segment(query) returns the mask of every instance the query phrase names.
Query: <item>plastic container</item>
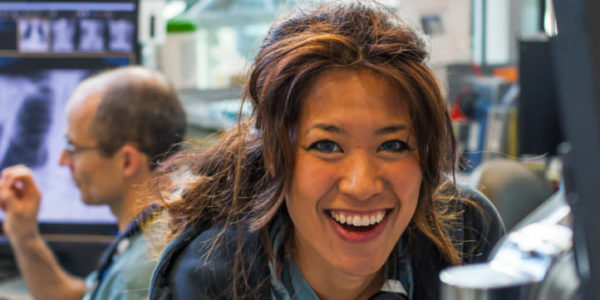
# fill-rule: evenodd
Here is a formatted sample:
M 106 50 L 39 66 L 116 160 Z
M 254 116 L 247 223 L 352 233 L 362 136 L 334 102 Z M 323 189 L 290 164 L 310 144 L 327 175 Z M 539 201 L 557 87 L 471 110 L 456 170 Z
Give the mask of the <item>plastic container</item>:
M 167 34 L 165 44 L 160 47 L 159 52 L 159 63 L 158 67 L 173 83 L 177 89 L 197 89 L 197 25 L 189 20 L 172 19 L 167 22 Z

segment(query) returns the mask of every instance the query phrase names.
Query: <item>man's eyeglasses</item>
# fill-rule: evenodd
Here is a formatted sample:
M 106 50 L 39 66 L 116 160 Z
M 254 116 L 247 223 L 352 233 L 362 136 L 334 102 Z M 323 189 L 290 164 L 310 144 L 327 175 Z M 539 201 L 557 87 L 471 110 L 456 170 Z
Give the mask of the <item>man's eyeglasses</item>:
M 67 154 L 71 157 L 72 157 L 76 154 L 81 152 L 94 150 L 98 150 L 100 148 L 97 146 L 80 146 L 74 143 L 68 138 L 67 137 L 64 149 Z

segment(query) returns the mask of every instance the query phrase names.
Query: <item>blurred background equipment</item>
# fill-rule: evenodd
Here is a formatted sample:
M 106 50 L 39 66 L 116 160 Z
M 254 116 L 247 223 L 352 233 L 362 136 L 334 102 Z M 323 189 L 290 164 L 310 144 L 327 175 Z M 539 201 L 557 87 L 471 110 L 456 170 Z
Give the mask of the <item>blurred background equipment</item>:
M 137 41 L 138 2 L 134 0 L 88 1 L 14 1 L 0 0 L 0 167 L 23 163 L 33 169 L 34 175 L 44 195 L 39 215 L 40 230 L 58 258 L 67 270 L 77 275 L 88 274 L 97 264 L 99 256 L 117 231 L 114 219 L 107 207 L 99 208 L 84 205 L 67 169 L 58 165 L 59 157 L 65 145 L 65 106 L 74 88 L 89 75 L 105 69 L 137 63 L 139 49 Z M 17 275 L 12 256 L 12 251 L 5 237 L 0 236 L 0 279 Z
M 525 122 L 519 131 L 522 136 L 519 140 L 522 152 L 537 154 L 544 153 L 561 155 L 563 161 L 563 187 L 523 220 L 516 224 L 513 231 L 497 245 L 488 263 L 449 268 L 440 273 L 443 299 L 600 299 L 600 236 L 600 227 L 597 222 L 597 215 L 600 210 L 598 177 L 600 179 L 600 92 L 597 88 L 597 83 L 600 78 L 600 22 L 596 17 L 600 10 L 600 3 L 592 0 L 557 0 L 543 2 L 548 12 L 556 12 L 556 20 L 546 20 L 543 26 L 554 34 L 549 41 L 522 41 L 521 46 L 522 100 L 519 107 L 520 122 Z M 525 196 L 523 192 L 513 197 Z M 536 118 L 533 123 L 527 123 Z
M 476 264 L 447 268 L 441 272 L 440 277 L 442 284 L 441 290 L 442 299 L 446 300 L 473 299 L 534 299 L 555 300 L 580 299 L 579 291 L 580 281 L 576 275 L 575 264 L 573 258 L 573 234 L 571 220 L 572 215 L 563 190 L 547 201 L 530 215 L 528 219 L 518 225 L 516 229 L 499 242 L 487 263 Z

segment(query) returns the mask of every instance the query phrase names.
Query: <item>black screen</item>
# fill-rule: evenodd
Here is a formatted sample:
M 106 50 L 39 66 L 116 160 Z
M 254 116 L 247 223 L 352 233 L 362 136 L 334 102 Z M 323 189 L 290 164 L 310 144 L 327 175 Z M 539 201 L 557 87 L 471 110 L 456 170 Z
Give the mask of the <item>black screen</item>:
M 541 155 L 546 154 L 555 155 L 559 144 L 563 141 L 563 138 L 558 111 L 557 93 L 554 75 L 550 42 L 546 39 L 520 40 L 520 55 L 519 72 L 520 90 L 518 118 L 518 146 L 520 155 Z

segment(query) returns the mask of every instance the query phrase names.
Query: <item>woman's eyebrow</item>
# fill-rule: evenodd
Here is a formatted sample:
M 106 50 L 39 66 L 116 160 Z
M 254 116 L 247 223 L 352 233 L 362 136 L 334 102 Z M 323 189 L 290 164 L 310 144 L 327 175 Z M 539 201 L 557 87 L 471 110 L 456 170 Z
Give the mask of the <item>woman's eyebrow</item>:
M 403 124 L 401 124 L 397 125 L 387 126 L 383 128 L 376 131 L 376 135 L 384 135 L 392 133 L 395 133 L 399 131 L 408 130 L 408 126 Z
M 305 134 L 307 134 L 310 130 L 315 129 L 320 129 L 328 132 L 342 134 L 346 131 L 334 125 L 322 123 L 317 123 L 310 127 L 305 131 Z
M 320 129 L 332 133 L 343 134 L 347 132 L 343 129 L 334 125 L 322 123 L 317 123 L 306 130 L 305 133 L 306 134 L 313 129 Z M 395 133 L 399 131 L 408 130 L 408 126 L 403 124 L 387 126 L 383 128 L 379 129 L 374 133 L 377 135 L 384 135 L 392 133 Z

